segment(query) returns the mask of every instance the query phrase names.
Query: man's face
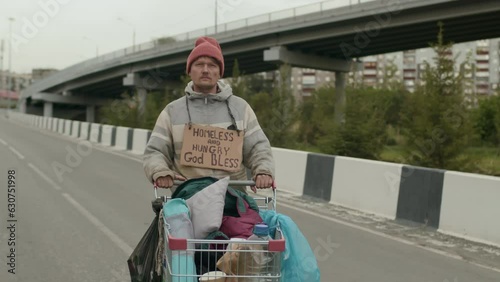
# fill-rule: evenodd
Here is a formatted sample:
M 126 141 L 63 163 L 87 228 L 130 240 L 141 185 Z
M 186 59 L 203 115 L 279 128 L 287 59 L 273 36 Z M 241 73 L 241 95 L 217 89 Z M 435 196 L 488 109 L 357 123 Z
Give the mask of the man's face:
M 214 58 L 208 57 L 200 57 L 193 62 L 190 70 L 189 75 L 194 84 L 194 90 L 198 92 L 205 93 L 216 93 L 217 87 L 217 82 L 220 77 L 220 70 L 219 66 Z

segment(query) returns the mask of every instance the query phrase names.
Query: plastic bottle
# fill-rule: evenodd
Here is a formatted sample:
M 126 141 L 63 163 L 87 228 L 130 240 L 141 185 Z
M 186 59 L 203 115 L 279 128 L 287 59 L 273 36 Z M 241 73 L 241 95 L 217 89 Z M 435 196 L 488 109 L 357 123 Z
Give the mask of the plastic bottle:
M 254 226 L 253 233 L 247 240 L 260 241 L 266 241 L 266 244 L 253 244 L 249 246 L 257 251 L 251 253 L 251 258 L 247 262 L 247 266 L 248 274 L 252 275 L 263 276 L 270 272 L 272 267 L 273 253 L 267 252 L 268 248 L 267 240 L 268 241 L 272 239 L 269 235 L 269 227 L 264 223 L 259 223 Z M 264 280 L 259 280 L 259 277 L 254 279 L 248 279 L 244 281 L 266 281 Z

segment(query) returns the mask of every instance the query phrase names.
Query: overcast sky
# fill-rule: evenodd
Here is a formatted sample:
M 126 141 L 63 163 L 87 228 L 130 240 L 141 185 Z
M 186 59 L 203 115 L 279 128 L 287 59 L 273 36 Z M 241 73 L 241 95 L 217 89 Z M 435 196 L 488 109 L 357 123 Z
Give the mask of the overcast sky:
M 9 17 L 16 18 L 12 25 L 13 41 L 12 70 L 16 72 L 31 72 L 31 68 L 54 68 L 61 69 L 84 60 L 95 57 L 97 46 L 100 55 L 131 46 L 133 30 L 135 28 L 137 45 L 155 38 L 174 35 L 206 27 L 213 27 L 215 20 L 215 0 L 0 0 L 0 38 L 5 40 L 3 69 L 8 69 L 9 54 L 8 50 L 9 28 Z M 223 23 L 285 9 L 322 2 L 321 0 L 218 0 L 218 22 Z M 336 4 L 343 5 L 350 0 L 334 0 Z M 122 17 L 123 21 L 117 20 Z

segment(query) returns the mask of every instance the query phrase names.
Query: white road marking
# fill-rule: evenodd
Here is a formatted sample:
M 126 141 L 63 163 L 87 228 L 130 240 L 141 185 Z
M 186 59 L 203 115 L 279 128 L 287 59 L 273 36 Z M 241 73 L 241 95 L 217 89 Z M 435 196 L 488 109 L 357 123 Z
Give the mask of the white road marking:
M 17 155 L 19 159 L 24 160 L 25 158 L 21 153 L 11 146 L 9 146 L 9 148 L 13 153 Z
M 86 209 L 82 206 L 67 193 L 63 193 L 62 195 L 83 215 L 93 224 L 107 236 L 114 243 L 121 249 L 123 250 L 126 255 L 130 255 L 134 250 L 128 245 L 119 237 L 107 227 Z
M 2 139 L 0 137 L 0 143 L 6 146 L 8 145 L 8 143 Z
M 341 220 L 330 217 L 323 215 L 291 205 L 285 204 L 281 200 L 278 205 L 304 213 L 322 219 L 340 224 L 362 231 L 385 238 L 416 247 L 440 255 L 458 260 L 486 269 L 494 271 L 500 273 L 500 269 L 498 268 L 492 267 L 469 261 L 465 259 L 460 256 L 452 254 L 447 252 L 419 245 L 413 242 L 393 236 L 380 232 L 375 231 L 368 228 L 363 227 Z
M 62 190 L 62 188 L 58 185 L 51 179 L 41 171 L 35 166 L 33 164 L 29 163 L 28 162 L 28 166 L 31 168 L 45 180 L 55 189 L 58 190 Z

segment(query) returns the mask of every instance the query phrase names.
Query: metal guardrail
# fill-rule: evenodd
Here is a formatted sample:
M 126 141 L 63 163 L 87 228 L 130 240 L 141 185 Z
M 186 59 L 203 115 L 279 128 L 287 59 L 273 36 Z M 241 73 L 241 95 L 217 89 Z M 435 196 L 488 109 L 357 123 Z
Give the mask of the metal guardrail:
M 164 44 L 159 44 L 154 40 L 101 55 L 95 58 L 78 63 L 61 70 L 33 84 L 24 90 L 21 96 L 30 96 L 35 93 L 68 80 L 68 78 L 76 77 L 79 74 L 85 74 L 93 70 L 95 71 L 97 66 L 104 63 L 137 53 L 158 48 L 171 47 L 168 49 L 174 49 L 185 46 L 195 39 L 201 36 L 214 36 L 239 29 L 243 29 L 262 24 L 275 22 L 286 19 L 291 19 L 309 14 L 319 13 L 330 10 L 349 7 L 344 13 L 348 13 L 351 7 L 360 4 L 375 1 L 375 0 L 329 0 L 316 3 L 265 14 L 225 23 L 217 24 L 217 34 L 215 31 L 215 26 L 209 27 L 171 36 L 165 36 L 175 39 L 175 42 Z M 60 74 L 64 72 L 65 76 Z

